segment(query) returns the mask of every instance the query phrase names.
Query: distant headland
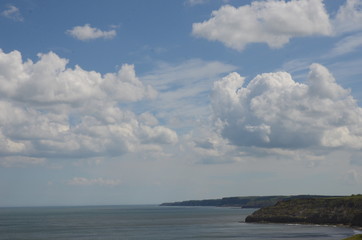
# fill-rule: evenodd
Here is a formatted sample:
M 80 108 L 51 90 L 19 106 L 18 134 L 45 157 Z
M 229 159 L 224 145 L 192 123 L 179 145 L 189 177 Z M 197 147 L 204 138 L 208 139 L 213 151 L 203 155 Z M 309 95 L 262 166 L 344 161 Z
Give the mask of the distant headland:
M 278 202 L 284 200 L 300 199 L 321 198 L 327 198 L 335 196 L 315 195 L 295 195 L 291 196 L 277 195 L 271 196 L 248 196 L 232 197 L 228 197 L 217 199 L 194 200 L 190 200 L 177 202 L 162 203 L 161 206 L 206 206 L 227 207 L 231 207 L 252 208 L 261 208 L 275 205 Z

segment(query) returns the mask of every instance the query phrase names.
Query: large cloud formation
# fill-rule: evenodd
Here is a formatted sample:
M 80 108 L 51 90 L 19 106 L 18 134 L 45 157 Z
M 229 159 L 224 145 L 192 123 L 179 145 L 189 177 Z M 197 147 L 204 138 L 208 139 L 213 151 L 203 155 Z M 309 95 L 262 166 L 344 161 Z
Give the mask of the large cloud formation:
M 235 145 L 242 146 L 253 146 L 267 148 L 291 148 L 289 149 L 320 147 L 339 147 L 362 148 L 362 129 L 361 124 L 362 110 L 347 90 L 338 85 L 329 71 L 323 66 L 319 64 L 311 64 L 307 83 L 299 83 L 294 81 L 288 72 L 265 73 L 257 76 L 244 86 L 244 78 L 234 72 L 214 83 L 212 98 L 212 105 L 222 136 Z
M 226 46 L 242 51 L 246 44 L 255 42 L 266 43 L 271 47 L 276 48 L 280 47 L 289 42 L 289 39 L 293 37 L 315 35 L 330 35 L 332 31 L 328 15 L 321 0 L 294 0 L 289 2 L 281 1 L 257 1 L 253 2 L 249 5 L 245 5 L 237 8 L 230 5 L 225 5 L 218 10 L 212 12 L 212 18 L 201 23 L 193 23 L 193 34 L 197 36 L 204 37 L 210 40 L 217 40 L 223 42 Z
M 244 50 L 245 46 L 250 43 L 265 43 L 272 48 L 278 48 L 283 46 L 287 43 L 294 37 L 301 37 L 317 35 L 328 36 L 361 30 L 362 11 L 361 10 L 362 0 L 347 0 L 346 4 L 341 6 L 335 17 L 331 20 L 325 8 L 322 0 L 302 0 L 280 1 L 272 0 L 270 1 L 255 1 L 248 5 L 237 7 L 229 5 L 222 6 L 219 10 L 213 11 L 211 19 L 198 23 L 194 23 L 192 31 L 193 35 L 215 41 L 220 41 L 229 47 L 240 51 Z
M 30 60 L 23 62 L 20 52 L 14 51 L 7 53 L 0 51 L 0 153 L 8 163 L 14 157 L 35 162 L 33 158 L 66 157 L 74 158 L 111 155 L 112 156 L 135 150 L 145 144 L 174 144 L 177 140 L 177 133 L 163 126 L 157 126 L 157 121 L 146 121 L 153 117 L 151 113 L 138 115 L 130 111 L 123 110 L 119 107 L 121 103 L 139 101 L 143 99 L 154 99 L 158 93 L 153 87 L 144 85 L 137 77 L 133 65 L 123 65 L 117 73 L 108 73 L 103 75 L 94 71 L 87 71 L 78 66 L 73 69 L 67 67 L 68 60 L 61 58 L 54 53 L 40 54 L 37 63 Z

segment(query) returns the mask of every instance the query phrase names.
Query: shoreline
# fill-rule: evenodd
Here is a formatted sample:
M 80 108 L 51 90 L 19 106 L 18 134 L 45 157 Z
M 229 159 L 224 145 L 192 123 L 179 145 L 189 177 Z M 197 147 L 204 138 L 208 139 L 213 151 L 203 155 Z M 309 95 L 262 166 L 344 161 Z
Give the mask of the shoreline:
M 341 224 L 322 224 L 302 223 L 285 223 L 265 222 L 252 222 L 240 221 L 240 223 L 255 224 L 263 224 L 261 225 L 268 224 L 286 225 L 289 226 L 297 226 L 302 225 L 314 227 L 329 227 L 342 228 L 346 228 L 351 229 L 359 232 L 354 232 L 354 234 L 346 238 L 340 239 L 343 240 L 357 240 L 362 239 L 362 227 L 357 226 L 353 226 Z M 356 237 L 358 238 L 353 238 Z
M 296 223 L 292 223 L 284 222 L 286 223 L 274 222 L 246 222 L 245 220 L 243 221 L 239 221 L 240 223 L 255 224 L 273 224 L 284 225 L 288 225 L 293 226 L 293 225 L 297 226 L 299 225 L 314 226 L 319 227 L 317 226 L 324 227 L 330 227 L 347 228 L 352 229 L 358 231 L 360 231 L 361 233 L 357 233 L 362 235 L 362 231 L 362 227 L 358 226 L 353 226 L 342 224 L 316 224 L 304 222 L 298 222 L 300 223 L 294 222 Z

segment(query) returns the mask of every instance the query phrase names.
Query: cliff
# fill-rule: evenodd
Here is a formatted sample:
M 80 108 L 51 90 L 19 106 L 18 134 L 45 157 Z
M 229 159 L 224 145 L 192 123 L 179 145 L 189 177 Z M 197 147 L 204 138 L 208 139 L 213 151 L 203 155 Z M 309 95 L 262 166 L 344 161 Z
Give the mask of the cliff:
M 322 224 L 345 225 L 362 227 L 362 195 L 355 195 L 348 197 L 313 198 L 281 200 L 273 206 L 265 207 L 258 210 L 246 218 L 245 222 L 260 222 L 283 223 L 299 223 Z

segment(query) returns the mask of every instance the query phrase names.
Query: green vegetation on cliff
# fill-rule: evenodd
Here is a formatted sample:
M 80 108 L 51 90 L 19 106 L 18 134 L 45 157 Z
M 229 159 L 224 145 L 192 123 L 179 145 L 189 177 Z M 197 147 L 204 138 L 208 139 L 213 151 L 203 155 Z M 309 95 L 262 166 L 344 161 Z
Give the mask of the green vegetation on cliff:
M 285 196 L 281 196 L 259 196 L 237 197 L 227 197 L 219 199 L 194 200 L 166 203 L 162 203 L 161 206 L 207 206 L 228 207 L 232 207 L 253 208 L 260 208 L 268 206 L 272 206 L 278 202 L 282 200 L 298 199 L 311 198 L 325 198 L 331 196 L 311 195 L 305 195 Z
M 284 200 L 280 201 L 273 206 L 264 207 L 258 210 L 246 218 L 245 222 L 262 222 L 285 223 L 300 223 L 323 224 L 339 224 L 351 226 L 362 226 L 362 195 L 354 195 L 349 197 L 339 197 L 317 198 L 304 198 Z
M 362 234 L 356 234 L 358 235 L 354 235 L 354 236 L 343 239 L 344 240 L 362 240 Z

